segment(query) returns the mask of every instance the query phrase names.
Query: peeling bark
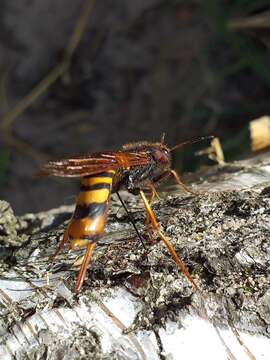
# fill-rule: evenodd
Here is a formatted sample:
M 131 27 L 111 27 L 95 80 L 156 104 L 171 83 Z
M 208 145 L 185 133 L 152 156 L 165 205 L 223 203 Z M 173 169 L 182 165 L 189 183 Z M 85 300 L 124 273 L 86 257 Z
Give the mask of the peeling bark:
M 77 271 L 73 266 L 74 262 L 82 253 L 65 251 L 56 258 L 53 264 L 48 264 L 48 256 L 53 253 L 74 207 L 62 207 L 47 212 L 16 217 L 7 202 L 0 202 L 1 211 L 0 226 L 0 314 L 0 359 L 127 359 L 178 359 L 177 354 L 195 359 L 196 355 L 210 359 L 264 359 L 270 352 L 270 302 L 269 279 L 270 247 L 270 162 L 269 153 L 221 167 L 215 166 L 204 172 L 193 175 L 192 189 L 202 193 L 196 197 L 182 192 L 174 186 L 160 193 L 162 198 L 153 207 L 162 228 L 189 269 L 192 276 L 201 289 L 201 293 L 194 293 L 185 279 L 181 276 L 162 243 L 150 244 L 143 226 L 144 210 L 138 198 L 124 193 L 125 200 L 146 242 L 147 252 L 143 249 L 116 198 L 112 199 L 106 233 L 96 250 L 81 293 L 77 295 L 73 292 Z

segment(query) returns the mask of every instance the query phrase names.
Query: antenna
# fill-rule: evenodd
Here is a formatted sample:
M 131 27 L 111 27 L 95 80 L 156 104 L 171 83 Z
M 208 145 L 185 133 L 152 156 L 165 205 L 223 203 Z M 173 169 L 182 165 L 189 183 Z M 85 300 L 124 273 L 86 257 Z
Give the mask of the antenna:
M 189 144 L 192 144 L 206 140 L 211 140 L 216 136 L 212 136 L 212 135 L 210 136 L 206 136 L 191 140 L 183 142 L 169 149 L 170 151 L 170 152 L 182 147 Z
M 162 134 L 160 142 L 162 144 L 164 144 L 165 136 L 165 132 L 163 133 Z

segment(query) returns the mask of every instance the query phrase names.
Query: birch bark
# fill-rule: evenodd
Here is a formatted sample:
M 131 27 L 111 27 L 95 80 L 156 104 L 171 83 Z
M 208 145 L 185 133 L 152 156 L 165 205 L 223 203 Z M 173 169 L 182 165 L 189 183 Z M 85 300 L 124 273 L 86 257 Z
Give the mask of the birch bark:
M 47 212 L 16 217 L 6 202 L 0 202 L 1 213 L 0 218 L 0 359 L 177 359 L 181 358 L 234 359 L 267 359 L 270 353 L 270 292 L 269 288 L 270 236 L 270 153 L 220 167 L 215 165 L 206 171 L 193 175 L 192 190 L 203 192 L 200 196 L 191 196 L 172 186 L 161 192 L 161 199 L 152 206 L 164 232 L 188 267 L 192 276 L 200 288 L 202 293 L 193 293 L 190 286 L 178 271 L 162 243 L 151 244 L 146 241 L 147 252 L 144 250 L 117 199 L 112 199 L 106 233 L 96 250 L 81 293 L 77 295 L 73 292 L 77 271 L 73 264 L 81 253 L 64 251 L 51 266 L 48 262 L 48 256 L 53 253 L 74 207 L 63 206 Z M 143 206 L 137 198 L 128 194 L 122 194 L 142 234 L 145 235 Z

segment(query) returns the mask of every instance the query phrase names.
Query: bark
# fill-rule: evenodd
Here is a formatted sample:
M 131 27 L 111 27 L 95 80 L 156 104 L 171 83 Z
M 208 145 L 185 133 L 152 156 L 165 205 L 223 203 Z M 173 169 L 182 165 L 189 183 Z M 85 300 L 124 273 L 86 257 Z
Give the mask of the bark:
M 201 194 L 193 197 L 173 186 L 160 193 L 161 198 L 153 207 L 163 231 L 170 240 L 179 256 L 183 259 L 200 290 L 195 291 L 180 273 L 161 242 L 150 243 L 145 232 L 143 206 L 137 197 L 124 193 L 123 196 L 145 241 L 146 251 L 140 244 L 126 214 L 119 204 L 116 198 L 112 198 L 106 233 L 96 249 L 82 289 L 78 295 L 73 292 L 78 270 L 73 263 L 84 252 L 62 252 L 51 265 L 47 259 L 54 251 L 74 207 L 65 206 L 46 212 L 16 217 L 8 203 L 0 202 L 1 211 L 0 224 L 0 335 L 0 359 L 177 359 L 181 357 L 217 359 L 264 359 L 269 354 L 270 310 L 269 274 L 270 252 L 270 161 L 269 153 L 247 160 L 221 166 L 214 166 L 205 171 L 193 175 L 191 188 Z

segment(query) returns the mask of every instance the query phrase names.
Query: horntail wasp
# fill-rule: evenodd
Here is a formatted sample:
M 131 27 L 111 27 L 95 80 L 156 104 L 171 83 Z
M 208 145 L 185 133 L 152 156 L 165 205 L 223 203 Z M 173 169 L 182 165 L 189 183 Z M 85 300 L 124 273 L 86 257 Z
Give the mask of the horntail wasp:
M 140 195 L 144 204 L 148 230 L 155 231 L 167 248 L 178 267 L 194 289 L 198 289 L 187 268 L 175 251 L 172 245 L 162 232 L 151 207 L 151 203 L 157 194 L 154 186 L 170 176 L 187 191 L 191 192 L 183 183 L 175 171 L 171 169 L 171 152 L 184 145 L 207 139 L 212 139 L 213 137 L 205 137 L 195 140 L 182 143 L 170 148 L 164 144 L 164 134 L 159 142 L 154 143 L 146 142 L 131 143 L 124 145 L 120 151 L 95 153 L 85 156 L 50 162 L 44 165 L 41 171 L 42 174 L 63 177 L 82 177 L 80 191 L 77 200 L 75 211 L 55 253 L 51 257 L 51 261 L 62 249 L 67 241 L 71 250 L 82 247 L 86 249 L 77 280 L 75 290 L 80 292 L 95 245 L 103 235 L 111 194 L 124 190 L 136 195 Z M 146 191 L 150 195 L 149 199 L 145 196 Z

